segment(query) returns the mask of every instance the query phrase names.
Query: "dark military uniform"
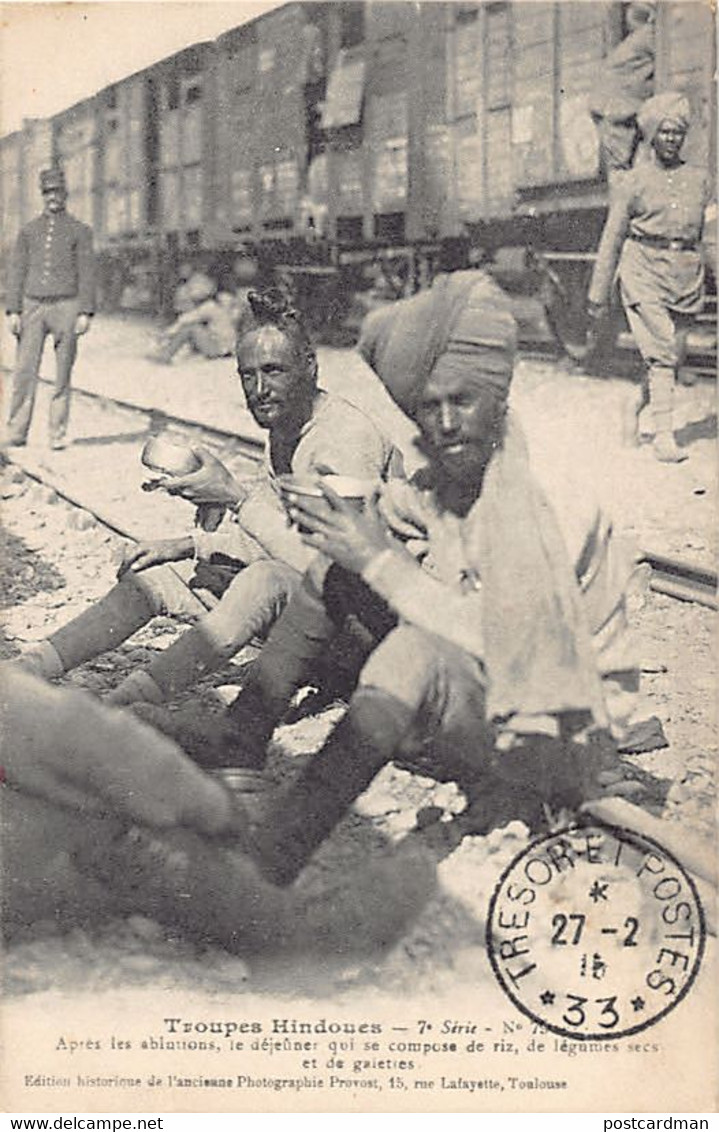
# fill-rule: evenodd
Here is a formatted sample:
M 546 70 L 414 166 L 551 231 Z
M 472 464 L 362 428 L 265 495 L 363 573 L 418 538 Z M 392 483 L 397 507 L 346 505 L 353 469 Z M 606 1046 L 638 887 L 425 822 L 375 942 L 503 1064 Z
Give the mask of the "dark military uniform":
M 56 356 L 56 380 L 50 408 L 50 437 L 53 445 L 60 445 L 66 432 L 69 414 L 71 373 L 77 350 L 76 322 L 80 314 L 91 315 L 94 310 L 94 261 L 91 229 L 63 210 L 55 212 L 45 212 L 25 225 L 20 232 L 12 259 L 6 301 L 8 315 L 22 315 L 8 426 L 8 443 L 18 445 L 26 442 L 32 416 L 39 368 L 46 336 L 52 334 Z M 64 191 L 64 179 L 61 172 L 51 171 L 41 176 L 42 191 L 55 188 Z

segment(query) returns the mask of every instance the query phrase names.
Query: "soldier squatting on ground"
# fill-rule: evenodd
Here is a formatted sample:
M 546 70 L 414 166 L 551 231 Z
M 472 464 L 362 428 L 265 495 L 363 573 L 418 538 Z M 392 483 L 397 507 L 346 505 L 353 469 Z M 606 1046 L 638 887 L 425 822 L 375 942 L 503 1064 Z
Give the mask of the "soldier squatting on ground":
M 504 297 L 487 277 L 471 272 L 439 277 L 430 291 L 398 304 L 369 325 L 362 346 L 396 400 L 418 423 L 427 466 L 412 482 L 392 481 L 381 490 L 378 507 L 361 514 L 326 487 L 324 500 L 292 499 L 291 514 L 305 531 L 305 543 L 320 552 L 269 637 L 248 684 L 214 736 L 211 722 L 145 708 L 142 715 L 173 735 L 206 765 L 263 766 L 266 741 L 290 701 L 349 614 L 364 626 L 366 647 L 347 715 L 296 780 L 237 822 L 239 841 L 271 880 L 285 884 L 293 879 L 381 767 L 392 759 L 438 779 L 458 781 L 472 804 L 474 829 L 484 832 L 517 816 L 541 822 L 543 805 L 576 807 L 621 775 L 613 739 L 627 727 L 638 674 L 627 649 L 624 592 L 631 565 L 619 562 L 606 518 L 577 500 L 557 516 L 533 474 L 519 425 L 506 410 L 517 334 Z
M 196 473 L 167 482 L 169 491 L 201 504 L 214 503 L 228 508 L 228 515 L 215 533 L 197 529 L 185 538 L 134 545 L 126 555 L 117 585 L 101 600 L 25 655 L 22 663 L 40 676 L 55 678 L 127 639 L 155 616 L 166 613 L 187 615 L 199 622 L 145 669 L 132 673 L 110 696 L 110 703 L 163 702 L 221 666 L 254 637 L 266 635 L 315 554 L 288 524 L 275 479 L 281 474 L 345 474 L 374 482 L 386 476 L 400 457 L 392 443 L 360 409 L 318 387 L 317 357 L 295 313 L 277 295 L 252 295 L 252 320 L 241 329 L 237 349 L 238 370 L 250 413 L 269 436 L 266 460 L 257 477 L 239 483 L 209 451 L 195 450 L 202 466 Z M 188 589 L 166 564 L 195 557 L 196 567 Z
M 532 468 L 522 432 L 507 404 L 515 361 L 516 329 L 502 292 L 480 272 L 458 272 L 367 320 L 359 348 L 400 407 L 417 424 L 425 466 L 409 481 L 389 477 L 396 464 L 393 445 L 360 410 L 317 387 L 317 359 L 298 318 L 275 294 L 252 297 L 253 324 L 242 327 L 237 344 L 238 369 L 250 412 L 269 437 L 266 463 L 256 480 L 240 483 L 210 454 L 197 449 L 200 470 L 164 485 L 194 503 L 222 505 L 228 512 L 219 530 L 132 549 L 111 592 L 5 671 L 10 757 L 4 803 L 18 862 L 41 828 L 52 827 L 85 878 L 110 883 L 123 908 L 146 912 L 232 946 L 306 946 L 322 927 L 331 896 L 308 911 L 299 895 L 276 889 L 293 881 L 381 768 L 391 761 L 461 787 L 469 802 L 466 829 L 483 832 L 518 817 L 537 827 L 550 809 L 572 808 L 605 792 L 632 792 L 615 747 L 630 723 L 639 676 L 626 637 L 625 595 L 632 564 L 618 553 L 609 519 L 583 498 L 553 499 Z M 703 286 L 698 254 L 706 186 L 679 157 L 689 111 L 676 95 L 646 101 L 637 118 L 653 156 L 613 183 L 611 209 L 590 294 L 595 311 L 605 308 L 617 261 L 626 310 L 647 368 L 658 458 L 674 462 L 670 394 L 680 357 L 676 320 L 696 308 Z M 317 677 L 318 662 L 338 635 L 350 628 L 355 644 L 349 708 L 321 749 L 287 785 L 264 791 L 260 801 L 234 796 L 210 772 L 230 766 L 264 770 L 268 741 L 296 691 Z M 111 706 L 141 702 L 145 722 L 76 692 L 49 688 L 21 668 L 51 680 L 126 639 L 159 612 L 191 613 L 199 622 L 141 672 L 132 673 L 109 697 Z M 164 713 L 158 705 L 222 664 L 253 636 L 270 634 L 241 694 L 221 721 Z M 362 511 L 323 485 L 320 499 L 280 491 L 278 477 L 290 473 L 319 479 L 335 472 L 375 482 L 377 495 Z M 402 858 L 402 900 L 383 932 L 391 938 L 432 889 L 431 871 L 423 856 Z M 361 901 L 339 935 L 326 927 L 325 946 L 345 948 L 353 936 L 378 942 Z M 166 565 L 193 557 L 198 561 L 189 596 Z M 366 891 L 387 892 L 401 874 L 366 871 Z M 40 887 L 20 897 L 19 909 L 57 899 Z M 68 303 L 71 297 L 34 295 L 30 302 Z M 217 572 L 217 554 L 231 567 Z M 58 179 L 50 187 L 65 202 Z

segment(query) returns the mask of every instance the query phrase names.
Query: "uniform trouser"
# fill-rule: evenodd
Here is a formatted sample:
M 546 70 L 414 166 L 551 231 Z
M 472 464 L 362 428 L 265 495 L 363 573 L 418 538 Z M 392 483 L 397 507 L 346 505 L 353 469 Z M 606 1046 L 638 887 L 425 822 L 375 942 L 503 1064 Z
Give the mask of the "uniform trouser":
M 377 702 L 377 716 L 383 718 L 383 745 L 388 759 L 440 780 L 458 781 L 466 787 L 496 773 L 516 783 L 518 788 L 533 790 L 541 785 L 545 796 L 574 791 L 578 780 L 575 767 L 561 780 L 575 749 L 556 736 L 548 735 L 528 717 L 500 753 L 497 746 L 498 731 L 486 716 L 486 677 L 480 661 L 454 644 L 409 624 L 398 623 L 388 606 L 357 578 L 332 567 L 321 588 L 311 569 L 272 631 L 253 670 L 250 687 L 254 709 L 258 692 L 266 719 L 265 740 L 282 715 L 292 694 L 307 678 L 343 619 L 351 610 L 366 629 L 364 653 L 357 651 L 358 682 L 348 712 L 355 726 L 373 718 L 373 702 Z M 377 736 L 367 736 L 373 746 Z M 243 692 L 236 705 L 243 704 Z
M 674 384 L 677 370 L 683 361 L 686 347 L 686 336 L 692 321 L 692 316 L 670 310 L 667 306 L 658 302 L 642 302 L 628 303 L 625 298 L 624 304 L 627 317 L 633 336 L 646 367 L 646 374 L 643 382 L 641 404 L 651 403 L 655 430 L 661 432 L 671 432 L 674 395 Z
M 478 778 L 488 770 L 488 761 L 495 747 L 495 733 L 486 721 L 486 694 L 484 673 L 479 661 L 457 646 L 411 625 L 402 624 L 389 633 L 378 645 L 362 669 L 355 696 L 359 699 L 380 693 L 386 702 L 389 697 L 403 707 L 402 718 L 411 719 L 394 759 L 435 778 L 468 782 Z
M 300 584 L 300 575 L 295 569 L 280 561 L 268 559 L 246 565 L 233 577 L 218 600 L 206 590 L 197 587 L 196 583 L 205 580 L 199 571 L 191 581 L 191 594 L 178 581 L 177 574 L 165 567 L 156 567 L 139 573 L 135 579 L 149 598 L 157 615 L 183 615 L 199 620 L 204 634 L 217 651 L 230 656 L 255 636 L 264 636 L 282 611 L 290 595 Z
M 603 116 L 598 123 L 598 129 L 603 163 L 606 171 L 610 174 L 618 170 L 626 170 L 632 166 L 639 141 L 639 134 L 635 120 L 616 120 Z
M 39 368 L 46 336 L 52 335 L 55 349 L 56 367 L 55 384 L 50 403 L 49 426 L 51 442 L 61 442 L 67 431 L 70 406 L 70 385 L 71 373 L 77 350 L 77 339 L 75 325 L 79 311 L 77 298 L 43 301 L 26 298 L 23 310 L 8 424 L 9 443 L 25 443 L 29 431 L 34 405 Z
M 659 302 L 628 302 L 623 295 L 625 309 L 630 328 L 645 365 L 649 368 L 656 366 L 676 370 L 684 358 L 686 334 L 693 321 L 693 316 L 671 310 L 665 305 Z
M 153 660 L 147 671 L 163 697 L 172 696 L 220 666 L 255 636 L 265 636 L 300 582 L 300 574 L 285 563 L 268 559 L 252 563 L 233 575 L 228 586 L 226 576 L 221 572 L 217 579 L 218 601 L 215 593 L 198 587 L 213 584 L 212 569 L 199 567 L 188 588 L 175 571 L 167 566 L 154 567 L 138 574 L 127 573 L 108 594 L 49 637 L 49 642 L 59 659 L 61 670 L 65 672 L 120 644 L 157 615 L 182 616 L 198 623 Z M 121 686 L 123 694 L 139 680 L 145 679 L 141 673 L 132 673 Z M 130 702 L 129 698 L 114 702 Z
M 573 808 L 592 794 L 597 774 L 614 760 L 614 745 L 607 734 L 599 731 L 579 738 L 572 717 L 559 718 L 556 733 L 548 734 L 531 716 L 515 717 L 517 730 L 507 731 L 487 718 L 485 671 L 480 661 L 459 647 L 411 625 L 401 624 L 383 639 L 364 666 L 348 712 L 353 721 L 372 720 L 372 703 L 377 702 L 385 734 L 394 732 L 398 738 L 391 757 L 396 764 L 438 780 L 457 782 L 471 799 L 486 797 L 489 787 L 501 782 L 509 789 L 509 816 L 541 812 L 542 801 Z
M 296 779 L 249 829 L 249 846 L 267 876 L 279 884 L 291 883 L 378 772 L 390 761 L 437 780 L 458 782 L 471 804 L 473 820 L 484 831 L 519 816 L 533 825 L 540 819 L 542 800 L 578 803 L 583 797 L 581 759 L 560 737 L 529 734 L 498 753 L 495 730 L 487 720 L 484 671 L 480 662 L 461 648 L 411 625 L 400 625 L 385 635 L 365 665 L 345 717 Z
M 348 679 L 356 678 L 368 655 L 387 632 L 396 625 L 396 617 L 385 603 L 359 577 L 333 565 L 328 567 L 317 558 L 306 573 L 271 632 L 253 669 L 248 689 L 254 701 L 261 700 L 268 736 L 284 714 L 294 693 L 316 677 L 330 645 L 344 628 L 352 630 L 342 638 L 345 645 L 343 660 Z

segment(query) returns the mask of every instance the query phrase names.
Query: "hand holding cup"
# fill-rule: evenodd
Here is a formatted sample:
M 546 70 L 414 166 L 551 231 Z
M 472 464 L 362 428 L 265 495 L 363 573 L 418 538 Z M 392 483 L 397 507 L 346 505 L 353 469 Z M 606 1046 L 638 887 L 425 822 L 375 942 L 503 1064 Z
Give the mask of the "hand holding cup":
M 290 519 L 302 533 L 304 542 L 325 554 L 346 569 L 359 574 L 376 555 L 393 544 L 376 507 L 376 485 L 370 482 L 341 476 L 328 476 L 315 478 L 281 477 L 280 487 Z

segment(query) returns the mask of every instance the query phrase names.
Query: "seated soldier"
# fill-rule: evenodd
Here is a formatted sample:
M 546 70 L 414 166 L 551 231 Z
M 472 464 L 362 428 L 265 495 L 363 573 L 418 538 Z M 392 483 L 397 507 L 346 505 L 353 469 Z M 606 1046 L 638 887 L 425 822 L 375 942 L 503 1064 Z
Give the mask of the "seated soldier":
M 219 757 L 233 764 L 261 765 L 260 751 L 293 690 L 304 683 L 309 667 L 331 637 L 338 592 L 353 592 L 354 607 L 377 645 L 362 669 L 346 715 L 297 779 L 257 817 L 248 812 L 245 846 L 275 882 L 289 883 L 378 771 L 392 759 L 461 786 L 474 806 L 477 831 L 517 816 L 539 823 L 544 805 L 575 807 L 619 773 L 612 735 L 626 723 L 638 672 L 626 657 L 624 588 L 628 573 L 617 560 L 608 522 L 596 511 L 587 519 L 576 493 L 557 516 L 534 473 L 519 425 L 507 408 L 517 334 L 504 297 L 490 280 L 473 272 L 438 278 L 431 290 L 396 305 L 394 319 L 383 320 L 366 352 L 395 399 L 417 422 L 428 464 L 411 482 L 386 485 L 377 510 L 359 514 L 326 488 L 324 501 L 295 498 L 293 513 L 306 531 L 305 541 L 336 564 L 327 571 L 316 561 L 263 648 L 250 684 L 230 710 L 221 737 L 233 747 Z M 218 743 L 206 742 L 196 753 L 208 760 L 218 753 Z
M 195 271 L 191 263 L 183 261 L 178 270 L 178 285 L 173 296 L 173 311 L 177 317 L 191 310 L 198 304 L 210 298 L 215 294 L 216 286 L 210 277 L 201 271 Z
M 157 354 L 151 359 L 169 365 L 183 345 L 188 345 L 197 353 L 208 359 L 230 356 L 233 351 L 237 312 L 234 297 L 226 292 L 220 292 L 199 302 L 189 310 L 179 315 L 173 324 L 164 331 Z
M 3 784 L 0 789 L 3 848 L 2 925 L 5 938 L 33 937 L 36 922 L 53 919 L 59 932 L 81 922 L 97 923 L 99 918 L 142 913 L 199 941 L 218 943 L 232 951 L 310 951 L 342 955 L 372 950 L 391 943 L 419 912 L 435 888 L 435 865 L 420 846 L 408 844 L 370 864 L 364 859 L 353 865 L 350 887 L 345 873 L 306 892 L 283 892 L 268 884 L 233 844 L 234 800 L 223 779 L 203 773 L 175 744 L 126 712 L 108 707 L 79 689 L 55 689 L 10 664 L 0 672 L 0 701 L 3 705 Z
M 260 474 L 239 483 L 215 457 L 201 449 L 194 450 L 203 464 L 197 472 L 168 482 L 167 490 L 195 502 L 225 505 L 231 512 L 214 533 L 198 530 L 188 537 L 137 545 L 128 550 L 117 584 L 107 595 L 22 657 L 20 663 L 44 678 L 55 678 L 124 641 L 158 614 L 183 614 L 199 619 L 199 624 L 153 660 L 145 671 L 134 671 L 108 698 L 119 705 L 137 701 L 162 702 L 222 665 L 256 635 L 266 634 L 316 552 L 303 545 L 300 534 L 288 524 L 275 479 L 278 474 L 320 471 L 379 480 L 399 463 L 399 452 L 359 408 L 317 386 L 317 358 L 298 316 L 277 293 L 252 294 L 253 324 L 242 327 L 237 344 L 238 370 L 249 410 L 257 423 L 269 432 L 268 455 Z M 166 564 L 194 557 L 199 561 L 189 590 Z M 212 559 L 221 555 L 231 569 L 213 570 Z

